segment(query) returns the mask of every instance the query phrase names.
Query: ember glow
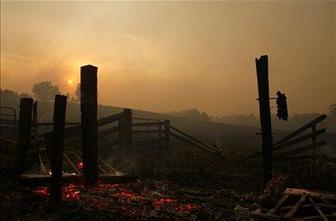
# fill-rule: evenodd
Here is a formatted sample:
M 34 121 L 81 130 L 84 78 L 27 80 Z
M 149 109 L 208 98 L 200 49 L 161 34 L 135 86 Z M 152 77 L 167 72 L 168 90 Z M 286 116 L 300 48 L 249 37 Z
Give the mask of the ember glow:
M 82 161 L 78 161 L 76 165 L 78 170 L 82 170 L 84 167 L 84 165 Z
M 63 186 L 63 200 L 70 201 L 77 201 L 86 205 L 93 209 L 104 209 L 115 212 L 126 214 L 130 216 L 140 216 L 144 214 L 148 207 L 160 211 L 167 213 L 182 213 L 194 211 L 200 209 L 200 204 L 180 202 L 176 199 L 165 197 L 153 197 L 149 190 L 147 190 L 141 194 L 130 190 L 130 186 L 119 184 L 111 184 L 99 183 L 96 187 L 86 188 L 84 186 L 80 185 L 71 184 Z M 39 187 L 33 190 L 33 193 L 41 197 L 48 197 L 50 196 L 48 187 Z
M 167 204 L 177 202 L 173 199 L 169 198 L 160 198 L 162 199 L 158 199 L 153 202 L 153 203 L 155 206 L 159 206 L 163 204 Z
M 69 185 L 63 186 L 62 193 L 63 199 L 72 200 L 79 200 L 80 198 L 80 189 L 84 187 L 83 186 L 73 185 L 75 184 L 71 184 Z M 34 195 L 35 194 L 42 197 L 47 197 L 50 195 L 48 187 L 39 187 L 33 190 Z

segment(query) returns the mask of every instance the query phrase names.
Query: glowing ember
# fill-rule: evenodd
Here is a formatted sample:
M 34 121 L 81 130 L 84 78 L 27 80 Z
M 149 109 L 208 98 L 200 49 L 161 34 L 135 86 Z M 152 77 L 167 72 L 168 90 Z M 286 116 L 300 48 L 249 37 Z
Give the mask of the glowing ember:
M 73 185 L 75 184 L 69 184 L 71 185 L 65 186 L 63 188 L 63 197 L 70 200 L 78 200 L 80 199 L 80 195 L 79 186 Z
M 190 211 L 200 209 L 200 206 L 195 204 L 180 204 L 182 205 L 178 205 L 175 209 L 178 211 Z
M 80 198 L 80 190 L 78 189 L 82 188 L 73 184 L 69 184 L 71 185 L 63 186 L 62 193 L 62 195 L 64 199 L 73 200 L 79 200 Z M 35 194 L 42 197 L 47 197 L 50 195 L 48 187 L 39 187 L 33 190 L 34 195 Z
M 176 199 L 172 198 L 162 198 L 153 196 L 150 192 L 146 191 L 146 193 L 139 194 L 129 189 L 132 186 L 120 184 L 112 184 L 98 183 L 97 186 L 86 188 L 82 185 L 68 184 L 70 185 L 64 185 L 62 190 L 63 200 L 74 201 L 80 200 L 81 204 L 93 209 L 106 210 L 132 217 L 152 216 L 154 212 L 157 216 L 158 211 L 168 214 L 174 214 L 178 216 L 184 216 L 202 208 L 202 206 L 197 204 L 191 203 L 180 202 Z M 48 187 L 40 187 L 33 190 L 33 193 L 42 197 L 49 197 L 49 192 Z
M 79 161 L 76 166 L 77 166 L 78 171 L 79 170 L 82 170 L 84 167 L 84 165 L 82 161 Z
M 134 193 L 126 191 L 121 192 L 117 193 L 116 192 L 115 196 L 118 196 L 126 198 L 133 198 L 137 196 L 134 194 Z
M 175 203 L 176 201 L 176 200 L 169 198 L 160 198 L 162 199 L 158 199 L 154 200 L 153 205 L 157 207 L 163 205 L 161 204 L 166 204 Z
M 33 193 L 34 193 L 39 196 L 43 196 L 44 197 L 49 196 L 49 192 L 48 187 L 39 187 L 35 189 L 34 188 Z

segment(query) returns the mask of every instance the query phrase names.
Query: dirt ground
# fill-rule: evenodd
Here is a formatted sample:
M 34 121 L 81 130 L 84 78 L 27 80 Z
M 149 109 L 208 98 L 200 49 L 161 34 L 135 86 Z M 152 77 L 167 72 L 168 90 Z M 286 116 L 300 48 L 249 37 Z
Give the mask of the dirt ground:
M 262 201 L 263 184 L 261 174 L 261 164 L 260 159 L 246 159 L 246 153 L 227 153 L 217 156 L 192 149 L 184 148 L 172 151 L 160 153 L 135 159 L 130 162 L 125 161 L 117 167 L 128 174 L 138 176 L 139 180 L 133 183 L 123 184 L 100 184 L 92 188 L 85 188 L 81 186 L 69 185 L 65 187 L 63 194 L 64 201 L 58 205 L 54 205 L 49 201 L 47 188 L 42 187 L 31 189 L 20 185 L 17 178 L 11 174 L 1 173 L 1 219 L 6 220 L 46 220 L 50 221 L 59 220 L 193 220 L 249 220 L 248 212 L 259 206 L 265 206 Z M 287 177 L 282 185 L 277 185 L 273 188 L 282 189 L 286 187 L 302 188 L 336 192 L 336 164 L 322 159 L 311 160 L 298 160 L 274 162 L 274 177 Z

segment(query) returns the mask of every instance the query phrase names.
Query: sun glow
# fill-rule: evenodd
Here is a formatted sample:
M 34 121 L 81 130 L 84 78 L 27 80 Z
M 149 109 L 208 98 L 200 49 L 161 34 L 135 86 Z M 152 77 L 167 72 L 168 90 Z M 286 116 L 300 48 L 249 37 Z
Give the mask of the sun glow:
M 73 80 L 69 79 L 67 82 L 69 86 L 72 86 L 70 87 L 74 86 L 74 84 Z

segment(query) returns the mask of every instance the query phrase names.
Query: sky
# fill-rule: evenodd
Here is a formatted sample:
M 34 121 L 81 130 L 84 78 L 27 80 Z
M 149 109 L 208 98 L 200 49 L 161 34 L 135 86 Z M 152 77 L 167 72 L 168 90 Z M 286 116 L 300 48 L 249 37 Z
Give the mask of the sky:
M 90 64 L 98 66 L 98 88 L 99 102 L 103 104 L 161 112 L 191 108 L 195 107 L 212 115 L 218 116 L 230 114 L 258 113 L 255 59 L 266 53 L 269 57 L 270 94 L 274 97 L 277 90 L 284 91 L 288 99 L 289 113 L 316 112 L 326 113 L 329 105 L 336 102 L 336 1 L 243 1 L 187 2 L 172 1 L 148 2 L 66 1 L 28 2 L 1 1 L 1 89 L 12 89 L 17 91 L 30 93 L 34 82 L 49 81 L 58 85 L 63 93 L 73 93 L 79 80 L 80 66 Z

